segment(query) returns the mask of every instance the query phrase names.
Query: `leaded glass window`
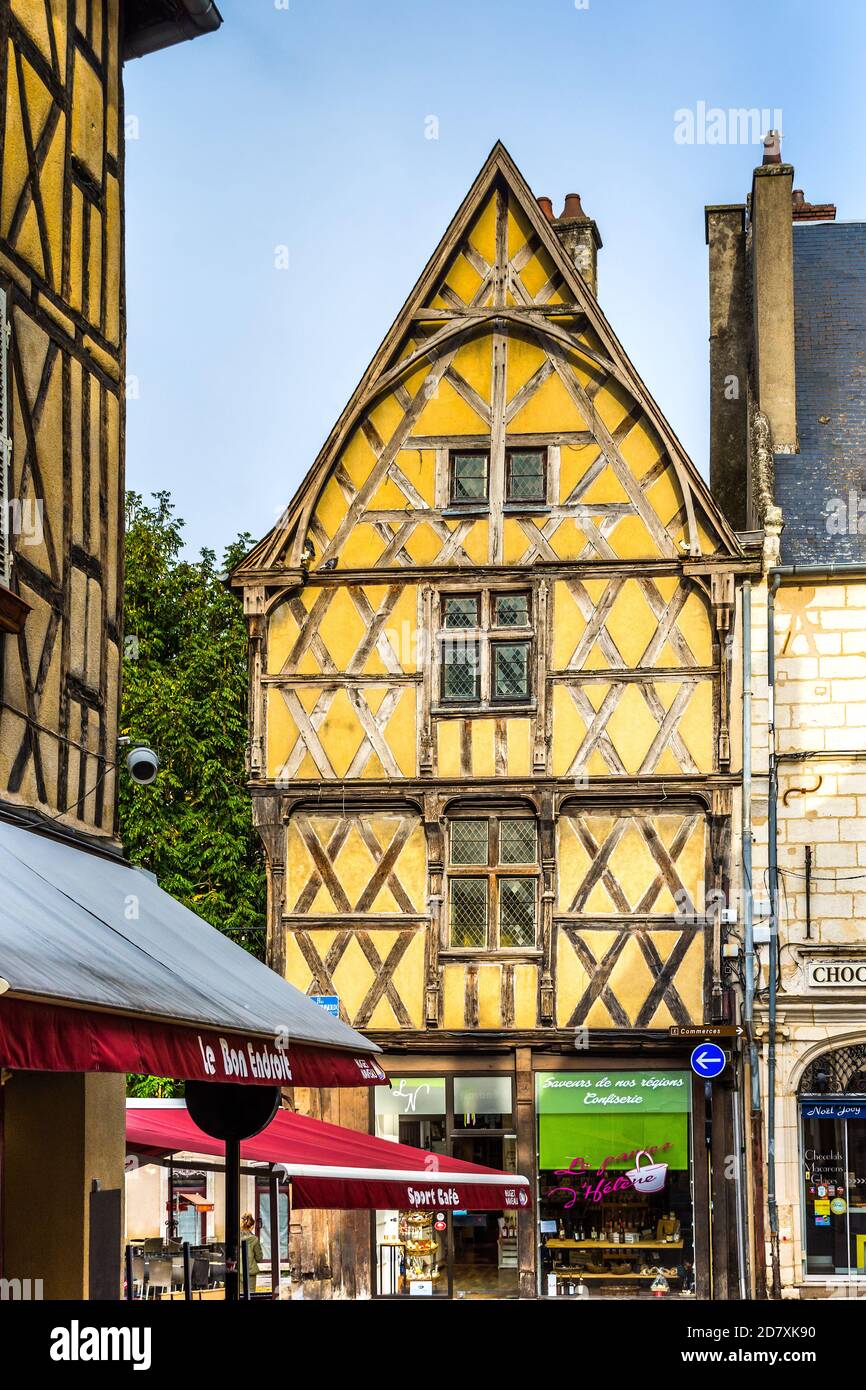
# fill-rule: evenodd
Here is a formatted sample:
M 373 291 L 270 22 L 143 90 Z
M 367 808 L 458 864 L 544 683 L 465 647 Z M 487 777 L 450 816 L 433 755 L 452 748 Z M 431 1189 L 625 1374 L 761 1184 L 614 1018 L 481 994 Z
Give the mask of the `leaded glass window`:
M 528 641 L 520 642 L 497 642 L 492 646 L 493 662 L 493 682 L 492 699 L 497 700 L 526 700 L 529 695 L 529 655 L 530 645 Z
M 482 948 L 487 945 L 488 923 L 488 880 L 483 877 L 457 877 L 450 880 L 451 942 L 453 946 Z
M 539 874 L 536 822 L 528 816 L 502 815 L 497 813 L 484 817 L 453 818 L 449 828 L 448 885 L 449 935 L 450 947 L 458 949 L 533 949 L 536 945 Z
M 506 450 L 506 502 L 533 501 L 544 502 L 546 493 L 546 450 L 542 448 L 532 449 L 514 449 Z
M 534 879 L 526 877 L 499 878 L 499 924 L 500 946 L 505 947 L 527 947 L 535 944 L 535 927 L 536 893 Z
M 468 703 L 477 702 L 480 698 L 480 668 L 478 642 L 464 640 L 453 640 L 443 644 L 442 657 L 442 700 Z
M 442 705 L 480 707 L 487 710 L 511 704 L 525 704 L 532 699 L 534 638 L 532 625 L 533 605 L 531 590 L 512 591 L 484 587 L 468 593 L 445 590 L 439 594 L 434 614 L 437 625 L 436 657 L 438 669 L 435 679 Z
M 479 625 L 479 595 L 447 595 L 443 601 L 443 612 L 444 626 L 449 629 L 474 628 Z
M 494 625 L 498 627 L 528 627 L 530 620 L 530 602 L 528 593 L 509 593 L 505 594 L 494 594 L 493 598 L 494 614 Z
M 452 865 L 488 865 L 488 855 L 489 824 L 487 820 L 468 820 L 456 820 L 451 823 L 450 836 L 451 849 L 450 858 Z
M 450 501 L 455 504 L 479 503 L 487 501 L 489 458 L 486 452 L 455 452 L 451 456 L 451 482 Z
M 527 817 L 518 819 L 502 819 L 499 823 L 499 861 L 504 864 L 533 864 L 536 859 L 536 839 L 535 822 Z

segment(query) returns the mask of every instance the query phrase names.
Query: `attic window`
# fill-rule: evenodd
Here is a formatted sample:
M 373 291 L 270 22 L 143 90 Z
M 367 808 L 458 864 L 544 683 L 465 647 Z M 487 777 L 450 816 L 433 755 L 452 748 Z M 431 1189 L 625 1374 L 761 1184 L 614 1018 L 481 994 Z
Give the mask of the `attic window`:
M 531 502 L 544 502 L 546 498 L 546 450 L 542 448 L 509 448 L 506 452 L 506 501 L 510 503 Z
M 488 499 L 489 457 L 486 451 L 453 451 L 450 456 L 450 500 L 452 505 L 469 506 L 486 503 Z

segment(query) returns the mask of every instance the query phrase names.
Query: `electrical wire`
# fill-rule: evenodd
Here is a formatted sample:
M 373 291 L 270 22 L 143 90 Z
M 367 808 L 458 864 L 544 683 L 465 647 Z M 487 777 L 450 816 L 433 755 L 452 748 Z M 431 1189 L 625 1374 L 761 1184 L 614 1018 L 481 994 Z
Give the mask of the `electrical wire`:
M 846 874 L 831 876 L 818 875 L 812 872 L 809 877 L 812 882 L 836 883 L 866 879 L 866 870 L 862 873 Z M 807 876 L 804 872 L 779 866 L 776 871 L 780 874 L 805 879 Z
M 16 815 L 14 809 L 4 806 L 2 814 L 4 819 L 8 819 L 29 829 L 38 828 L 38 826 L 57 821 L 77 807 L 94 793 L 112 770 L 118 768 L 121 764 L 117 762 L 108 763 L 90 790 L 84 792 L 73 802 L 53 815 L 40 815 L 38 820 L 33 820 L 20 815 Z

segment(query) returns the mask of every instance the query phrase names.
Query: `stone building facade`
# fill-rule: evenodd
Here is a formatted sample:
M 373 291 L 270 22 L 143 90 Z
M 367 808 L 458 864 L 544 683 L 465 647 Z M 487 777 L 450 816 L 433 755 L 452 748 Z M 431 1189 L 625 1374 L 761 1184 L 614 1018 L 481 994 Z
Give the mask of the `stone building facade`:
M 710 261 L 712 417 L 711 477 L 747 552 L 761 557 L 762 576 L 750 580 L 737 612 L 733 684 L 735 708 L 746 689 L 745 727 L 734 728 L 734 766 L 741 767 L 744 734 L 751 739 L 752 758 L 743 778 L 751 828 L 737 797 L 737 889 L 729 934 L 731 979 L 737 979 L 752 1050 L 743 1053 L 742 1092 L 751 1130 L 747 1159 L 748 1181 L 757 1198 L 750 1219 L 753 1289 L 781 1296 L 854 1295 L 866 1280 L 866 1207 L 860 1194 L 866 1181 L 866 950 L 863 945 L 866 873 L 866 552 L 859 518 L 866 474 L 862 449 L 866 225 L 836 223 L 833 205 L 806 203 L 772 136 L 746 205 L 706 209 Z M 746 923 L 750 884 L 755 941 L 753 1007 L 746 1004 Z M 744 688 L 744 602 L 751 609 L 750 676 Z M 731 394 L 731 377 L 743 388 Z

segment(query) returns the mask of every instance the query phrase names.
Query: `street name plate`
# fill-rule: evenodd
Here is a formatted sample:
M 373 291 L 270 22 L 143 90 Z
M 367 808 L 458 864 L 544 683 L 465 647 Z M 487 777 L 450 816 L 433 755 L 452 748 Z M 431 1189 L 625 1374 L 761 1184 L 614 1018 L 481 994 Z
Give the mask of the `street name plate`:
M 669 1032 L 670 1037 L 688 1039 L 694 1038 L 703 1039 L 726 1038 L 741 1037 L 745 1031 L 739 1025 L 705 1024 L 702 1025 L 676 1026 L 670 1027 Z

